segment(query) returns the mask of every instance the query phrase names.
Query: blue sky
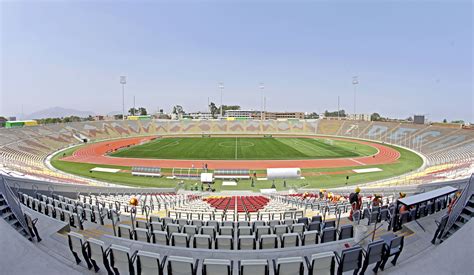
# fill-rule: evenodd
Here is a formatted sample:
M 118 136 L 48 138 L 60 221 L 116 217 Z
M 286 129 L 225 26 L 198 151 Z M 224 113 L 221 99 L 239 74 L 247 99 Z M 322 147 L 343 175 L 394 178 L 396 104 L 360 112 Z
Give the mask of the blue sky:
M 137 104 L 155 112 L 160 107 L 169 112 L 174 104 L 182 104 L 186 111 L 206 110 L 208 96 L 218 104 L 221 96 L 216 83 L 224 82 L 224 104 L 238 104 L 247 109 L 260 109 L 261 95 L 257 84 L 264 81 L 268 111 L 313 111 L 336 110 L 339 95 L 342 108 L 352 112 L 353 104 L 352 75 L 359 76 L 357 113 L 378 112 L 386 116 L 405 118 L 414 114 L 426 114 L 432 120 L 459 119 L 474 122 L 472 33 L 473 29 L 473 7 L 471 1 L 401 1 L 155 1 L 151 2 L 73 1 L 27 2 L 1 1 L 1 81 L 0 114 L 19 114 L 22 106 L 26 114 L 49 107 L 58 106 L 102 113 L 121 110 L 121 91 L 119 75 L 127 74 L 126 103 L 130 107 L 135 94 Z

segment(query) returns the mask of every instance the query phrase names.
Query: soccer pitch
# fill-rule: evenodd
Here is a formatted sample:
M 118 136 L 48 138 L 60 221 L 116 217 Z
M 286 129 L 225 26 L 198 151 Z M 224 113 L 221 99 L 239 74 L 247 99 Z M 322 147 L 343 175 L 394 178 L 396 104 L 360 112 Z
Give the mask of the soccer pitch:
M 212 137 L 208 138 L 192 137 L 185 137 L 181 138 L 163 138 L 154 140 L 150 142 L 117 151 L 110 155 L 116 157 L 166 159 L 203 160 L 289 160 L 312 159 L 322 159 L 356 157 L 372 155 L 377 153 L 377 149 L 367 145 L 347 141 L 318 138 L 271 138 L 223 137 Z

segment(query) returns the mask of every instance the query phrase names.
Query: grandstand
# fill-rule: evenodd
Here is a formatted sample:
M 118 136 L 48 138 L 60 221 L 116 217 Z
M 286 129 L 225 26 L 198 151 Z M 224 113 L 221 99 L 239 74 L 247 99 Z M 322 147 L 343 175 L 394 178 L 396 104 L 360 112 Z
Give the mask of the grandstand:
M 24 128 L 0 129 L 0 158 L 3 173 L 17 172 L 36 179 L 45 179 L 49 181 L 88 183 L 88 180 L 56 171 L 47 165 L 46 159 L 54 152 L 81 142 L 73 137 L 78 134 L 87 138 L 92 142 L 100 140 L 156 135 L 171 136 L 191 134 L 197 132 L 201 133 L 202 128 L 209 128 L 208 132 L 214 134 L 242 134 L 249 135 L 262 134 L 260 129 L 264 129 L 266 134 L 279 135 L 305 134 L 310 135 L 336 135 L 346 137 L 366 139 L 405 147 L 424 155 L 426 160 L 424 168 L 429 169 L 429 173 L 446 170 L 446 166 L 450 166 L 453 175 L 464 177 L 474 170 L 472 166 L 474 155 L 474 131 L 467 129 L 426 125 L 380 122 L 362 122 L 331 120 L 301 121 L 297 123 L 281 121 L 276 122 L 266 121 L 188 121 L 132 120 L 131 121 L 95 122 L 88 122 L 34 126 Z M 423 171 L 417 171 L 418 177 L 411 177 L 418 182 L 423 182 Z M 438 176 L 435 180 L 452 179 L 453 177 Z
M 471 238 L 474 201 L 472 179 L 474 132 L 468 129 L 412 124 L 323 120 L 290 122 L 284 121 L 193 121 L 130 120 L 107 122 L 89 122 L 35 126 L 0 130 L 1 179 L 0 184 L 1 243 L 13 248 L 9 256 L 23 259 L 22 267 L 30 268 L 32 263 L 38 272 L 55 274 L 54 270 L 74 274 L 195 274 L 340 274 L 344 272 L 395 274 L 413 272 L 413 260 L 426 261 L 439 266 L 432 256 L 449 249 L 462 238 Z M 257 194 L 240 191 L 213 193 L 180 190 L 174 188 L 130 188 L 67 174 L 51 167 L 48 161 L 54 152 L 81 144 L 80 135 L 91 142 L 133 137 L 136 144 L 157 136 L 183 136 L 202 133 L 203 128 L 212 135 L 262 135 L 262 129 L 270 136 L 310 135 L 350 137 L 397 145 L 415 151 L 424 157 L 424 166 L 419 170 L 403 176 L 362 185 L 361 208 L 353 211 L 349 196 L 354 187 L 323 190 L 303 189 Z M 449 267 L 454 273 L 468 274 L 470 265 L 462 253 L 472 253 L 472 245 L 464 245 L 462 250 L 448 250 L 452 259 Z M 254 179 L 251 169 L 215 169 L 214 176 L 224 179 Z M 197 180 L 204 169 L 182 167 L 167 172 L 171 177 Z M 129 172 L 147 176 L 161 176 L 164 172 L 159 167 L 136 167 Z M 23 273 L 14 265 L 1 269 L 6 274 Z M 15 242 L 28 249 L 28 253 L 18 252 Z M 400 192 L 406 192 L 408 200 L 400 199 Z M 374 193 L 382 199 L 374 204 Z M 79 157 L 88 159 L 87 150 Z M 446 271 L 446 266 L 437 269 Z

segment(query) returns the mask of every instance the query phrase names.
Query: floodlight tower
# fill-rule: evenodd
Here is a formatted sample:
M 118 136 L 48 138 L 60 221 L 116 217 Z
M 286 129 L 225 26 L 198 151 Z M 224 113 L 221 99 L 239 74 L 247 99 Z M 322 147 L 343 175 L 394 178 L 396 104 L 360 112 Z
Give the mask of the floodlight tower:
M 127 81 L 126 76 L 120 76 L 120 83 L 122 86 L 122 117 L 123 115 L 122 119 L 125 120 L 125 112 L 124 95 L 125 91 L 124 89 L 126 88 L 124 88 Z
M 353 108 L 354 120 L 356 117 L 356 87 L 359 83 L 358 80 L 358 76 L 353 76 L 352 81 L 354 92 L 354 100 L 353 98 L 354 102 Z
M 264 120 L 265 103 L 264 88 L 264 83 L 262 82 L 260 82 L 259 87 L 261 91 L 262 95 L 262 99 L 261 114 L 261 120 Z
M 222 119 L 223 116 L 223 96 L 224 84 L 221 82 L 218 83 L 218 88 L 219 88 L 221 92 L 220 105 L 220 115 Z

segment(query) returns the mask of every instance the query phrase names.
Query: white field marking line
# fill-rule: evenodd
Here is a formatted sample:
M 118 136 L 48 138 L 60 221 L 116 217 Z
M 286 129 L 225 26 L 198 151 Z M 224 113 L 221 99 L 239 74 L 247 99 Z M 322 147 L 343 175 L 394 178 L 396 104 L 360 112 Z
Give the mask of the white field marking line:
M 238 143 L 238 139 L 236 136 L 235 143 L 235 158 L 237 161 L 237 157 Z
M 364 163 L 363 163 L 352 158 L 350 158 L 350 160 L 362 165 L 368 165 Z
M 135 151 L 141 152 L 145 152 L 158 151 L 167 147 L 176 146 L 180 144 L 180 142 L 178 142 L 182 139 L 179 139 L 179 140 L 172 142 L 161 147 L 157 149 L 135 149 Z
M 252 142 L 246 141 L 242 142 L 240 142 L 239 145 L 241 147 L 252 147 L 256 145 Z M 222 142 L 218 143 L 218 146 L 226 148 L 234 148 L 234 144 L 230 145 L 225 145 L 232 142 L 228 141 L 225 141 L 227 142 Z
M 329 153 L 329 155 L 333 154 L 333 152 L 331 151 L 315 145 L 315 147 L 313 147 L 304 142 L 305 141 L 299 140 L 293 140 L 293 143 L 297 143 L 295 144 L 300 145 L 308 148 L 311 149 L 312 152 L 317 153 L 321 152 L 322 150 L 323 152 L 325 151 Z M 313 139 L 317 141 L 319 140 Z M 318 149 L 314 148 L 317 147 Z M 304 153 L 303 151 L 302 153 Z

